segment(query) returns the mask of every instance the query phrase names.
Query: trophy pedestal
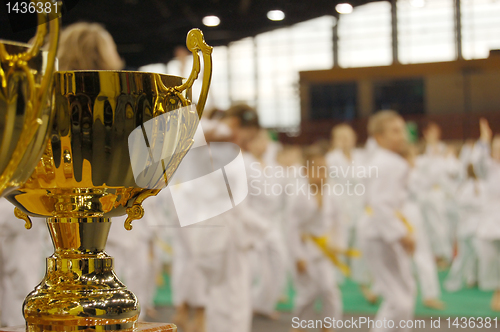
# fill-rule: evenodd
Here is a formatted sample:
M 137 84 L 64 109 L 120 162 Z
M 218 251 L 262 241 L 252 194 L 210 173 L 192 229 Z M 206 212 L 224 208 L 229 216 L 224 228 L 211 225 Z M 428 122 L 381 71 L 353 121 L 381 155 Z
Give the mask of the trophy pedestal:
M 136 332 L 177 332 L 177 328 L 174 324 L 164 323 L 159 323 L 139 322 L 137 328 L 134 330 L 129 330 Z M 0 328 L 0 332 L 26 332 L 26 326 L 16 326 L 14 327 L 8 327 Z M 69 326 L 67 330 L 63 329 L 59 331 L 63 331 L 61 332 L 68 331 L 73 331 Z M 86 330 L 84 330 L 78 330 L 82 332 Z M 92 331 L 96 331 L 93 328 Z M 121 331 L 127 331 L 126 329 Z

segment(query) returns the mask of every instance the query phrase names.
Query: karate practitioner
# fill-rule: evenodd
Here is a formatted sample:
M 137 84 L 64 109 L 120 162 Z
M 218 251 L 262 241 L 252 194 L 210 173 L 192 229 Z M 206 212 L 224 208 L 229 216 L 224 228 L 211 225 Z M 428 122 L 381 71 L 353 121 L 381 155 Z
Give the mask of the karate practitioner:
M 199 253 L 205 249 L 200 243 L 199 239 L 208 236 L 203 225 L 194 224 L 182 227 L 176 211 L 186 209 L 190 209 L 195 191 L 199 189 L 190 185 L 190 181 L 207 174 L 212 171 L 211 165 L 207 165 L 208 160 L 204 159 L 204 155 L 202 149 L 206 147 L 205 143 L 227 141 L 232 136 L 229 128 L 218 121 L 202 117 L 194 138 L 193 148 L 187 153 L 173 177 L 169 182 L 170 186 L 159 194 L 160 198 L 157 205 L 158 213 L 172 230 L 172 244 L 173 254 L 171 279 L 173 295 L 173 303 L 176 309 L 173 321 L 182 331 L 195 332 L 206 332 L 206 308 L 208 292 L 207 285 L 207 276 L 203 269 L 203 265 L 198 260 Z M 172 198 L 172 194 L 177 197 L 175 205 Z M 190 317 L 190 310 L 194 310 L 194 317 Z
M 321 152 L 311 149 L 305 153 L 306 177 L 301 185 L 305 185 L 305 192 L 298 190 L 287 214 L 288 242 L 291 259 L 295 266 L 293 275 L 296 292 L 294 315 L 302 321 L 314 319 L 314 308 L 316 300 L 321 299 L 322 303 L 321 317 L 331 317 L 337 320 L 342 319 L 342 304 L 341 293 L 336 283 L 334 265 L 313 239 L 327 236 L 330 249 L 340 251 L 343 233 L 340 218 L 334 202 L 329 192 L 325 192 L 323 187 L 326 183 L 327 175 L 326 160 Z M 322 331 L 334 331 L 332 326 L 323 326 Z M 292 331 L 301 331 L 301 329 L 292 329 Z
M 257 136 L 249 143 L 249 152 L 244 155 L 246 164 L 250 191 L 247 198 L 249 206 L 269 224 L 269 231 L 256 245 L 252 250 L 253 294 L 253 312 L 273 319 L 277 319 L 278 315 L 275 308 L 284 291 L 287 277 L 286 250 L 283 228 L 284 186 L 284 178 L 279 176 L 276 155 L 276 145 L 271 144 L 268 132 L 262 129 Z
M 216 210 L 227 204 L 231 205 L 230 196 L 234 201 L 234 207 L 197 224 L 203 231 L 198 233 L 194 255 L 207 280 L 206 319 L 206 332 L 250 332 L 252 323 L 251 272 L 248 255 L 250 250 L 259 238 L 266 234 L 268 225 L 248 207 L 248 201 L 240 198 L 248 184 L 244 176 L 238 172 L 226 171 L 227 183 L 221 183 L 213 177 L 204 176 L 197 179 L 196 185 L 185 191 L 197 196 L 197 204 L 191 204 L 191 212 L 196 216 L 206 215 L 206 211 L 197 210 L 201 206 L 212 207 Z M 248 144 L 259 132 L 258 116 L 255 110 L 245 105 L 236 105 L 227 111 L 222 121 L 231 131 L 231 142 L 240 146 L 243 151 L 248 150 Z M 225 157 L 211 147 L 211 157 L 214 165 L 226 165 Z M 239 151 L 234 144 L 220 146 L 231 156 L 235 147 Z M 228 185 L 232 194 L 228 196 Z M 242 172 L 246 172 L 243 164 Z
M 165 189 L 158 195 L 157 208 L 159 218 L 163 218 L 163 222 L 167 227 L 171 228 L 172 234 L 172 247 L 173 255 L 171 269 L 171 280 L 173 304 L 176 310 L 175 314 L 172 320 L 178 327 L 181 331 L 196 332 L 206 332 L 205 311 L 207 296 L 207 281 L 199 265 L 196 260 L 195 253 L 197 249 L 196 239 L 202 236 L 203 228 L 200 228 L 195 225 L 180 227 L 170 190 L 176 190 L 178 196 L 183 186 L 172 186 L 169 188 Z M 178 200 L 176 204 L 191 204 L 189 197 L 189 192 L 186 192 L 183 200 Z M 190 317 L 190 310 L 194 310 L 194 316 Z M 172 183 L 176 183 L 175 176 Z
M 453 245 L 457 240 L 457 229 L 460 217 L 458 211 L 458 203 L 456 198 L 456 194 L 460 184 L 462 184 L 466 177 L 466 164 L 462 163 L 458 156 L 458 150 L 456 146 L 448 143 L 445 158 L 445 164 L 446 172 L 448 176 L 445 185 L 446 198 L 445 203 L 447 216 L 450 227 L 450 239 Z
M 421 196 L 421 208 L 427 230 L 434 253 L 438 260 L 438 265 L 442 268 L 446 267 L 450 263 L 452 256 L 452 229 L 447 212 L 447 199 L 450 177 L 447 166 L 446 159 L 447 146 L 440 140 L 441 134 L 441 129 L 436 123 L 429 123 L 423 132 L 426 145 L 426 149 L 424 154 L 417 159 L 417 167 L 426 174 L 424 191 L 427 193 Z
M 283 211 L 284 211 L 283 229 L 286 238 L 287 226 L 286 211 L 288 211 L 290 206 L 294 203 L 294 191 L 288 189 L 292 188 L 296 188 L 300 177 L 300 170 L 304 165 L 302 148 L 297 145 L 285 145 L 277 157 L 280 166 L 283 167 L 284 175 L 284 192 L 285 190 Z
M 480 176 L 484 179 L 486 194 L 485 210 L 478 225 L 477 232 L 477 242 L 479 258 L 479 286 L 482 290 L 491 291 L 495 291 L 491 303 L 492 310 L 496 311 L 500 311 L 500 206 L 498 203 L 500 199 L 500 188 L 498 184 L 500 180 L 500 136 L 496 135 L 492 140 L 492 133 L 487 120 L 483 118 L 480 121 L 480 127 L 481 137 L 479 141 L 475 146 L 476 154 L 476 167 Z
M 335 195 L 341 219 L 344 224 L 343 228 L 346 232 L 344 237 L 347 241 L 347 246 L 358 249 L 359 247 L 359 221 L 363 214 L 365 203 L 365 197 L 356 194 L 353 189 L 357 184 L 362 184 L 365 179 L 358 177 L 357 167 L 364 167 L 365 152 L 356 148 L 356 134 L 349 124 L 341 124 L 334 127 L 331 132 L 331 145 L 334 149 L 326 154 L 326 160 L 330 171 L 337 169 L 336 176 L 331 181 L 333 186 L 338 185 L 342 186 L 342 191 L 339 195 Z M 359 284 L 362 294 L 368 302 L 373 304 L 377 302 L 377 295 L 373 293 L 370 287 L 372 280 L 365 261 L 361 253 L 361 257 L 356 258 L 349 261 L 352 273 L 351 278 Z
M 400 156 L 407 144 L 405 122 L 395 111 L 380 111 L 370 118 L 368 126 L 369 135 L 376 139 L 377 145 L 368 164 L 378 168 L 378 176 L 369 178 L 366 190 L 367 194 L 367 212 L 362 221 L 361 236 L 365 257 L 374 278 L 375 286 L 383 299 L 381 306 L 376 316 L 377 320 L 393 320 L 396 324 L 394 328 L 376 328 L 372 331 L 409 331 L 409 329 L 399 328 L 397 323 L 402 320 L 409 320 L 413 319 L 416 292 L 411 263 L 411 257 L 415 248 L 415 240 L 409 228 L 401 214 L 407 195 L 407 184 L 409 172 L 408 162 Z
M 440 300 L 441 294 L 437 267 L 430 243 L 424 224 L 419 204 L 419 197 L 422 193 L 422 184 L 426 174 L 422 174 L 415 166 L 417 154 L 417 150 L 415 146 L 408 146 L 406 158 L 411 168 L 408 183 L 408 197 L 402 210 L 404 215 L 412 227 L 416 243 L 413 258 L 414 265 L 418 279 L 423 300 L 423 305 L 429 308 L 439 310 L 444 309 L 444 303 Z
M 449 291 L 456 291 L 462 288 L 465 281 L 467 287 L 472 287 L 478 282 L 477 265 L 478 259 L 476 247 L 476 234 L 478 225 L 484 214 L 486 195 L 485 185 L 483 181 L 477 177 L 474 167 L 470 162 L 467 168 L 467 178 L 463 184 L 459 187 L 457 194 L 457 199 L 460 218 L 457 230 L 457 254 L 453 261 L 450 271 L 444 283 L 445 288 Z

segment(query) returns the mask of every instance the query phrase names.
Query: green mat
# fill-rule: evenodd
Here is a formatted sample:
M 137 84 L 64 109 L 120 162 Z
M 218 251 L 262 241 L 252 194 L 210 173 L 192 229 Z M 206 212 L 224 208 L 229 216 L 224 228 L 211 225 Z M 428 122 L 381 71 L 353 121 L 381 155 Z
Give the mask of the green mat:
M 493 312 L 490 307 L 490 303 L 492 298 L 493 292 L 483 292 L 476 288 L 468 288 L 455 292 L 447 292 L 442 287 L 442 295 L 441 299 L 445 302 L 446 306 L 445 310 L 434 310 L 427 308 L 422 305 L 422 299 L 419 293 L 416 308 L 416 317 L 434 317 L 438 316 L 445 317 L 500 317 L 500 312 Z M 346 280 L 341 288 L 343 297 L 344 310 L 346 313 L 361 314 L 375 314 L 378 309 L 378 305 L 371 305 L 365 301 L 357 285 L 350 280 Z M 446 276 L 447 272 L 441 272 L 440 277 L 441 286 Z
M 172 299 L 172 293 L 171 288 L 170 277 L 167 273 L 163 273 L 163 280 L 162 284 L 158 286 L 156 295 L 154 301 L 156 306 L 171 306 L 173 302 Z
M 446 304 L 446 309 L 441 311 L 433 310 L 423 307 L 420 295 L 418 298 L 416 308 L 416 317 L 434 317 L 438 316 L 445 317 L 500 317 L 500 312 L 493 312 L 490 308 L 490 303 L 493 293 L 491 292 L 483 292 L 476 288 L 469 288 L 454 292 L 447 292 L 443 289 L 442 299 Z M 357 285 L 349 279 L 346 279 L 340 288 L 341 288 L 345 313 L 358 315 L 369 314 L 375 314 L 378 309 L 378 305 L 372 305 L 365 301 Z M 164 274 L 163 283 L 158 289 L 155 299 L 156 305 L 172 305 L 172 293 L 170 283 L 170 278 L 168 274 Z M 293 307 L 293 301 L 295 294 L 291 281 L 288 284 L 288 289 L 282 300 L 277 306 L 278 311 L 291 311 Z M 447 272 L 441 272 L 440 276 L 441 285 L 447 273 Z

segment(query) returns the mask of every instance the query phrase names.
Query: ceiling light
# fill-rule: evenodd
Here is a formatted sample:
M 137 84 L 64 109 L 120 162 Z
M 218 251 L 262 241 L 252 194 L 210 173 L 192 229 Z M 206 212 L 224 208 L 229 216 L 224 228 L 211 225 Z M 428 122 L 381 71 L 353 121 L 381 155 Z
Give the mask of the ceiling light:
M 208 16 L 205 16 L 202 20 L 203 24 L 208 27 L 214 27 L 219 25 L 220 24 L 220 20 L 219 17 L 212 15 Z
M 416 7 L 421 8 L 425 6 L 425 0 L 410 0 L 410 4 L 414 7 Z
M 352 13 L 353 9 L 353 7 L 351 4 L 347 3 L 340 3 L 335 6 L 336 11 L 340 14 L 348 14 Z
M 285 18 L 285 14 L 283 11 L 279 10 L 272 10 L 267 13 L 267 18 L 272 21 L 281 21 Z

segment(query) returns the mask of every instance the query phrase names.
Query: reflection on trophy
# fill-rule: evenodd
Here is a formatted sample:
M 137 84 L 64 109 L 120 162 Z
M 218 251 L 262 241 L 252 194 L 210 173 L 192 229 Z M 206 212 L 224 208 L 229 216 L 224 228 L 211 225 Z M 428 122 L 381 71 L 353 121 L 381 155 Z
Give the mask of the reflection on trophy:
M 39 23 L 33 45 L 27 45 L 10 42 L 0 42 L 0 184 L 0 195 L 5 195 L 8 191 L 20 186 L 28 179 L 39 160 L 44 149 L 52 116 L 50 93 L 59 33 L 59 20 L 56 13 L 38 14 Z M 50 32 L 48 52 L 39 52 L 49 28 Z
M 29 178 L 23 185 L 6 192 L 7 199 L 16 205 L 16 216 L 25 220 L 28 228 L 32 225 L 28 216 L 45 217 L 55 249 L 54 254 L 47 259 L 46 277 L 25 300 L 24 313 L 28 331 L 119 330 L 136 328 L 139 311 L 138 300 L 116 276 L 113 270 L 113 259 L 104 252 L 108 233 L 111 225 L 110 217 L 127 214 L 126 229 L 132 229 L 131 222 L 143 216 L 142 202 L 148 197 L 156 195 L 166 184 L 189 149 L 206 101 L 211 75 L 211 47 L 206 44 L 200 30 L 194 29 L 188 33 L 187 46 L 194 56 L 192 73 L 187 79 L 159 74 L 125 71 L 71 71 L 55 73 L 53 89 L 53 119 L 48 134 L 49 140 L 41 159 Z M 203 87 L 197 108 L 191 105 L 191 87 L 200 72 L 200 50 L 204 61 Z M 130 146 L 130 134 L 142 130 L 147 151 L 138 151 L 137 146 Z M 139 175 L 131 168 L 139 163 L 144 170 Z M 46 143 L 41 133 L 36 145 Z M 153 156 L 159 150 L 161 159 Z M 167 331 L 175 331 L 174 325 Z

